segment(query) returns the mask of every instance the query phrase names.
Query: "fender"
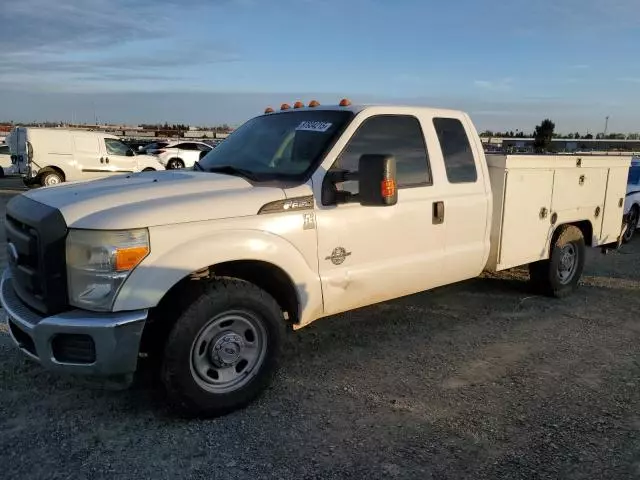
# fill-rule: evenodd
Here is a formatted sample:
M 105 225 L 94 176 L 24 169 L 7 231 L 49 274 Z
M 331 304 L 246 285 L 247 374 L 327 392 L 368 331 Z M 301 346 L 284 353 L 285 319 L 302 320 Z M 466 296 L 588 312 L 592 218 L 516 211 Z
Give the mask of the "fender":
M 162 236 L 156 243 L 152 234 L 151 254 L 133 271 L 122 287 L 116 298 L 113 310 L 118 311 L 143 309 L 155 307 L 170 288 L 195 271 L 224 262 L 240 260 L 255 260 L 270 263 L 280 268 L 287 273 L 295 286 L 298 297 L 301 325 L 307 324 L 323 315 L 323 304 L 320 278 L 297 248 L 284 238 L 268 232 L 257 230 L 223 230 L 210 235 L 191 239 L 177 243 L 163 241 Z

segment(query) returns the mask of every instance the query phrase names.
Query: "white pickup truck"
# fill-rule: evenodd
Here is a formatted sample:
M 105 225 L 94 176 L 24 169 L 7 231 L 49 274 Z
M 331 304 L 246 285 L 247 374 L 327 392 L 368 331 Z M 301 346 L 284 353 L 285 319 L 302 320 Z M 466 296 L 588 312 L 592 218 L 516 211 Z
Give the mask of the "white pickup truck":
M 470 118 L 460 111 L 398 106 L 356 106 L 345 100 L 339 106 L 287 108 L 252 118 L 190 170 L 134 174 L 81 183 L 51 186 L 14 197 L 7 205 L 5 222 L 9 264 L 2 278 L 0 298 L 16 346 L 46 367 L 60 371 L 132 378 L 142 356 L 155 359 L 172 405 L 190 414 L 215 415 L 244 406 L 269 384 L 287 326 L 297 329 L 326 316 L 476 277 L 484 270 L 499 271 L 528 263 L 533 284 L 539 291 L 559 298 L 575 290 L 583 270 L 586 247 L 618 248 L 623 234 L 623 208 L 630 157 L 486 156 Z

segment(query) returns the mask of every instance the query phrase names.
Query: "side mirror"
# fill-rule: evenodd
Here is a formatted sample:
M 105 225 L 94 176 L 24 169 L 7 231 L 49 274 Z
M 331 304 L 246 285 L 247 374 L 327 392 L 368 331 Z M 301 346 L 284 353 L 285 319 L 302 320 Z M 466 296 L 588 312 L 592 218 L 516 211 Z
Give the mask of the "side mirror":
M 359 188 L 359 192 L 357 196 L 357 201 L 364 206 L 394 206 L 397 202 L 396 160 L 394 156 L 388 155 L 365 154 L 360 157 L 358 170 Z

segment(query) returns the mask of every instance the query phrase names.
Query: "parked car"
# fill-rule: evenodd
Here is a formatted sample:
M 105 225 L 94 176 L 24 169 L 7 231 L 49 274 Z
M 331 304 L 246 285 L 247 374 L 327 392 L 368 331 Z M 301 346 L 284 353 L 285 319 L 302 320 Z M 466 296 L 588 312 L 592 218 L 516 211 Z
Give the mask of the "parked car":
M 192 168 L 196 162 L 209 152 L 214 147 L 202 142 L 176 142 L 168 145 L 159 149 L 149 152 L 157 157 L 160 163 L 168 169 L 175 169 Z
M 486 270 L 495 272 L 527 264 L 534 289 L 552 297 L 565 297 L 576 290 L 586 261 L 586 247 L 618 249 L 623 232 L 623 207 L 630 157 L 527 155 L 486 155 L 470 117 L 463 112 L 419 107 L 355 106 L 343 100 L 340 105 L 270 112 L 249 120 L 189 171 L 124 176 L 33 191 L 12 198 L 7 204 L 5 227 L 9 256 L 0 286 L 0 299 L 14 343 L 28 356 L 57 371 L 132 379 L 141 358 L 157 366 L 172 406 L 192 415 L 218 415 L 248 404 L 271 382 L 287 328 L 300 329 L 323 317 L 472 278 Z
M 17 160 L 16 167 L 27 185 L 32 186 L 38 185 L 47 186 L 58 184 L 67 181 L 86 180 L 130 172 L 164 170 L 164 168 L 154 157 L 138 156 L 115 136 L 103 133 L 68 129 L 15 127 L 7 138 L 11 153 Z
M 640 226 L 640 158 L 637 158 L 632 161 L 629 171 L 626 198 L 624 210 L 625 220 L 627 227 L 624 238 L 625 243 L 631 241 Z
M 157 151 L 164 148 L 169 145 L 170 142 L 160 141 L 156 142 L 153 142 L 138 148 L 138 153 L 141 154 L 152 154 Z

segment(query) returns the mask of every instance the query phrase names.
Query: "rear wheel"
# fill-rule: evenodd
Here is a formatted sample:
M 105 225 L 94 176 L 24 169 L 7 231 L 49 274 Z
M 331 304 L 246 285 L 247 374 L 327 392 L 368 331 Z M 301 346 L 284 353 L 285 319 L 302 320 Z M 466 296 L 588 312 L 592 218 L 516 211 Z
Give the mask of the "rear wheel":
M 168 169 L 182 169 L 185 167 L 184 163 L 181 159 L 177 158 L 173 158 L 168 161 L 167 166 Z
M 584 268 L 586 249 L 584 237 L 580 229 L 571 225 L 560 226 L 554 236 L 549 259 L 537 262 L 529 265 L 530 279 L 534 286 L 544 294 L 560 298 L 567 296 L 576 290 Z
M 142 172 L 148 172 L 157 171 L 153 168 L 149 167 L 142 169 Z
M 629 212 L 627 219 L 627 229 L 623 237 L 623 242 L 626 243 L 630 242 L 634 235 L 639 224 L 640 220 L 640 208 L 636 205 L 634 205 Z
M 40 176 L 40 184 L 43 186 L 50 186 L 59 184 L 63 182 L 64 180 L 63 176 L 59 173 L 53 170 L 44 172 Z
M 215 416 L 243 407 L 254 399 L 270 382 L 275 370 L 284 330 L 284 319 L 280 308 L 272 297 L 251 283 L 232 279 L 221 279 L 212 282 L 178 319 L 169 335 L 165 347 L 161 370 L 161 376 L 171 402 L 180 411 L 189 415 L 206 416 Z

